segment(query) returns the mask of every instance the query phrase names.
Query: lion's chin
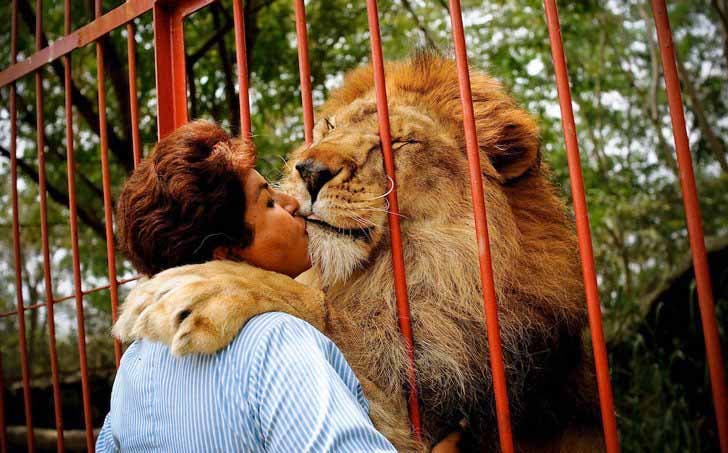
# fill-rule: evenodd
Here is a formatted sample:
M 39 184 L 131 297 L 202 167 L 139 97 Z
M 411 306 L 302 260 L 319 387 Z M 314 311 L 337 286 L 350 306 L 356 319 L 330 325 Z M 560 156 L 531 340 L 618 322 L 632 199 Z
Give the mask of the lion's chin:
M 370 245 L 365 242 L 318 227 L 308 228 L 309 238 L 309 254 L 314 267 L 318 269 L 322 285 L 329 286 L 348 279 L 354 271 L 362 267 L 368 257 Z

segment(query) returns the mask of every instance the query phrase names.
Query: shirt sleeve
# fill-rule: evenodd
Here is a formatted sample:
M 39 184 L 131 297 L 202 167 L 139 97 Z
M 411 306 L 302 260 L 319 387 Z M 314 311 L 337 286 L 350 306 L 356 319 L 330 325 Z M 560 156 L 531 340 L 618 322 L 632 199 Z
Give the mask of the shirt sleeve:
M 257 317 L 248 323 L 242 334 L 252 339 L 251 360 L 246 371 L 248 416 L 252 419 L 265 451 L 276 452 L 307 451 L 368 452 L 395 450 L 385 437 L 375 429 L 368 415 L 368 405 L 358 381 L 339 349 L 326 337 L 306 322 L 282 313 L 272 313 Z
M 109 412 L 105 418 L 103 425 L 99 433 L 96 441 L 95 450 L 97 453 L 104 452 L 104 453 L 111 452 L 119 452 L 120 450 L 113 436 L 111 426 L 111 412 Z

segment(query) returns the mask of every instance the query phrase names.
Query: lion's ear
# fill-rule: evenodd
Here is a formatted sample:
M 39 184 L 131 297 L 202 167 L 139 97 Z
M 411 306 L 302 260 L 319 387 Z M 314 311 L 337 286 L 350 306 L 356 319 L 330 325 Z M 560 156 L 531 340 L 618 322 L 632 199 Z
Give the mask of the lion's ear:
M 538 166 L 540 162 L 540 144 L 538 127 L 532 116 L 527 112 L 517 107 L 512 100 L 504 97 L 498 101 L 485 97 L 474 105 L 476 113 L 476 126 L 480 150 L 488 158 L 483 171 L 488 172 L 487 166 L 492 166 L 490 170 L 495 172 L 503 183 L 522 175 L 530 169 Z
M 481 143 L 481 149 L 485 151 L 489 159 L 500 176 L 506 181 L 519 177 L 530 169 L 538 166 L 540 162 L 540 143 L 538 129 L 530 115 L 523 111 L 514 111 L 507 114 L 502 118 L 499 131 L 490 143 Z

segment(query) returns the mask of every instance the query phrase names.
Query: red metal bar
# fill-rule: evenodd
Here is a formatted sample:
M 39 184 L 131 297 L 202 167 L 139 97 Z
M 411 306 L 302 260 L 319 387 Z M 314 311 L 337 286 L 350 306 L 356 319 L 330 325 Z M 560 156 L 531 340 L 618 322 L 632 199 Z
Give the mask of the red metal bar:
M 51 276 L 48 226 L 45 151 L 44 122 L 44 107 L 41 69 L 35 72 L 36 108 L 36 124 L 37 152 L 39 180 L 41 239 L 42 247 L 44 281 L 47 315 L 48 334 L 54 411 L 56 430 L 56 447 L 59 452 L 64 452 L 63 422 L 56 342 L 52 281 Z M 43 7 L 42 0 L 37 0 L 35 9 L 36 15 L 35 40 L 36 51 L 41 50 L 43 26 L 42 15 Z
M 703 228 L 684 115 L 669 18 L 664 0 L 652 0 L 652 5 L 663 67 L 679 171 L 679 175 L 686 215 L 688 233 L 693 261 L 702 323 L 712 390 L 714 407 L 722 453 L 728 452 L 728 394 L 726 390 L 726 380 L 718 330 L 709 268 L 705 248 Z
M 110 285 L 110 292 L 112 315 L 112 319 L 116 321 L 118 314 L 118 289 L 114 243 L 111 185 L 108 152 L 108 144 L 106 110 L 105 72 L 104 67 L 104 53 L 101 41 L 96 41 L 98 106 L 101 164 L 102 168 L 102 184 L 104 204 L 104 209 L 108 272 Z M 115 339 L 114 344 L 115 361 L 118 369 L 121 356 L 121 344 Z M 95 14 L 97 19 L 102 16 L 102 0 L 95 0 Z
M 128 1 L 79 29 L 60 38 L 41 50 L 18 63 L 13 62 L 9 67 L 0 72 L 0 88 L 38 69 L 42 66 L 92 42 L 104 35 L 150 10 L 158 0 L 135 0 Z
M 219 0 L 157 0 L 157 2 L 166 4 L 170 8 L 172 9 L 177 21 L 182 22 L 187 16 Z
M 136 70 L 135 28 L 133 23 L 129 22 L 126 26 L 127 34 L 127 46 L 129 86 L 130 113 L 132 134 L 132 144 L 135 168 L 141 160 L 141 149 L 139 127 L 139 115 L 137 89 Z
M 466 142 L 476 234 L 478 240 L 480 272 L 484 301 L 485 316 L 495 397 L 497 420 L 501 450 L 505 453 L 514 453 L 505 371 L 500 334 L 495 287 L 493 277 L 491 253 L 488 231 L 478 142 L 477 137 L 464 31 L 460 0 L 449 0 L 450 12 L 458 75 L 461 102 L 463 111 L 463 123 Z
M 8 449 L 7 433 L 6 429 L 7 425 L 5 414 L 5 387 L 4 372 L 2 358 L 2 353 L 0 350 L 0 453 L 7 453 Z
M 154 5 L 153 12 L 155 52 L 155 64 L 157 93 L 158 123 L 158 135 L 160 139 L 188 121 L 187 103 L 186 66 L 183 20 L 186 16 L 213 2 L 215 0 L 181 0 L 167 2 L 157 1 Z M 247 99 L 247 89 L 244 93 Z M 241 103 L 241 113 L 244 107 Z
M 91 402 L 87 360 L 85 325 L 85 317 L 83 307 L 83 302 L 78 235 L 74 156 L 73 127 L 73 122 L 71 55 L 69 54 L 63 56 L 64 72 L 66 145 L 67 149 L 67 171 L 69 203 L 69 219 L 71 235 L 72 261 L 73 271 L 74 293 L 77 323 L 77 345 L 79 353 L 79 366 L 81 377 L 82 397 L 87 451 L 93 451 L 94 446 L 93 429 L 91 419 Z M 71 32 L 70 0 L 64 0 L 64 30 L 67 35 Z
M 313 109 L 312 92 L 308 48 L 308 39 L 307 32 L 304 0 L 295 0 L 296 33 L 297 35 L 298 53 L 299 71 L 301 91 L 303 115 L 305 144 L 308 146 L 312 143 L 313 137 L 314 116 Z
M 247 134 L 247 137 L 252 138 L 250 115 L 249 86 L 247 60 L 247 52 L 245 36 L 245 26 L 242 0 L 233 0 L 233 10 L 236 48 L 237 73 L 239 84 L 240 120 L 241 128 L 241 135 Z
M 169 11 L 160 4 L 155 4 L 153 11 L 154 43 L 155 51 L 155 69 L 157 96 L 157 116 L 158 136 L 160 140 L 176 128 L 175 119 L 175 99 L 173 77 L 183 75 L 173 70 L 175 66 L 172 58 L 171 15 Z M 186 112 L 186 102 L 184 107 Z
M 80 291 L 80 294 L 84 296 L 97 292 L 109 289 L 111 285 L 102 286 Z M 25 305 L 23 310 L 28 311 L 46 306 L 46 302 L 45 301 L 31 305 Z M 122 285 L 139 279 L 143 276 L 140 274 L 129 278 L 118 280 L 118 285 Z M 52 302 L 55 304 L 76 298 L 76 293 L 56 299 Z M 0 314 L 0 318 L 2 318 L 17 315 L 17 310 L 1 313 Z
M 376 0 L 367 0 L 367 9 L 376 97 L 379 128 L 385 170 L 393 186 L 387 197 L 390 207 L 388 216 L 391 238 L 393 267 L 399 326 L 407 349 L 409 364 L 407 372 L 408 376 L 408 404 L 410 420 L 417 440 L 422 439 L 421 418 L 418 397 L 418 389 L 412 330 L 405 272 L 399 216 L 396 179 L 392 148 L 384 68 L 379 26 L 377 4 Z
M 571 98 L 570 89 L 557 9 L 555 0 L 544 0 L 552 55 L 555 71 L 568 163 L 581 261 L 587 304 L 600 401 L 601 414 L 607 452 L 616 453 L 620 450 L 611 384 L 610 380 L 607 353 L 602 324 L 601 313 L 586 200 Z
M 13 241 L 13 247 L 15 270 L 15 286 L 18 320 L 19 349 L 21 361 L 21 369 L 23 385 L 23 396 L 25 415 L 27 443 L 28 451 L 32 453 L 35 449 L 32 416 L 32 402 L 30 382 L 29 360 L 27 350 L 23 295 L 22 290 L 23 286 L 22 275 L 18 199 L 17 181 L 18 177 L 17 170 L 17 121 L 16 88 L 14 81 L 10 84 L 10 129 L 11 197 L 12 201 Z M 17 62 L 17 49 L 18 13 L 17 0 L 12 0 L 11 29 L 11 66 Z

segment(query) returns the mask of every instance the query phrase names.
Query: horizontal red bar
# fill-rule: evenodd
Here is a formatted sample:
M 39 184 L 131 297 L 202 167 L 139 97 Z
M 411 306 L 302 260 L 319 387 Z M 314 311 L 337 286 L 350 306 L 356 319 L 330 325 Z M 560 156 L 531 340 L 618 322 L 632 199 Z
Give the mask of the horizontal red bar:
M 108 289 L 112 286 L 110 284 L 85 290 L 80 293 L 83 295 L 87 295 L 104 290 Z M 136 275 L 126 279 L 119 280 L 116 284 L 122 285 L 139 279 L 143 277 L 142 275 Z M 40 308 L 46 306 L 46 302 L 42 302 L 31 305 L 24 306 L 24 311 L 27 311 Z M 56 299 L 52 302 L 55 304 L 69 300 L 74 299 L 76 295 L 71 295 Z M 17 310 L 8 312 L 0 313 L 0 318 L 3 318 L 18 314 Z
M 157 2 L 163 4 L 167 10 L 173 11 L 176 16 L 183 18 L 191 14 L 216 1 L 217 0 L 164 0 Z
M 156 0 L 136 0 L 127 2 L 100 17 L 70 34 L 53 42 L 48 46 L 36 52 L 24 60 L 14 64 L 0 72 L 0 88 L 31 73 L 46 64 L 63 56 L 96 40 L 100 37 L 140 16 L 152 8 Z

